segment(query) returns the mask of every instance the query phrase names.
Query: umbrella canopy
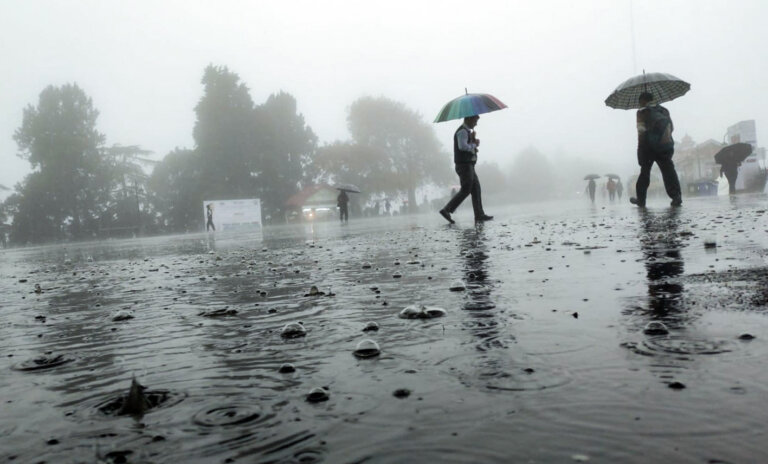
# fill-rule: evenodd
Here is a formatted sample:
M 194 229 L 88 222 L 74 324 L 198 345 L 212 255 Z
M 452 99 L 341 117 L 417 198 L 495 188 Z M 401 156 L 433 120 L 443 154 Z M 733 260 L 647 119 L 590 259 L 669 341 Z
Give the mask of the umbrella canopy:
M 631 78 L 619 85 L 609 97 L 605 100 L 605 104 L 610 107 L 618 109 L 636 109 L 641 107 L 638 101 L 639 95 L 644 92 L 649 92 L 653 95 L 655 104 L 670 101 L 687 93 L 690 88 L 690 84 L 670 74 L 662 73 L 645 73 Z
M 355 193 L 360 193 L 361 191 L 358 187 L 352 184 L 341 184 L 334 187 L 338 190 Z
M 611 179 L 620 179 L 620 176 L 616 174 L 612 174 L 613 173 L 609 174 L 605 174 L 605 176 Z
M 451 120 L 461 119 L 507 108 L 505 104 L 490 94 L 468 94 L 468 93 L 452 100 L 443 106 L 434 121 L 436 123 Z
M 715 162 L 718 164 L 727 164 L 732 163 L 737 164 L 742 162 L 752 154 L 753 148 L 751 144 L 747 143 L 734 143 L 736 144 L 729 145 L 721 149 L 718 153 L 714 155 Z
M 593 180 L 598 178 L 602 176 L 595 174 L 589 174 L 584 177 L 584 180 Z

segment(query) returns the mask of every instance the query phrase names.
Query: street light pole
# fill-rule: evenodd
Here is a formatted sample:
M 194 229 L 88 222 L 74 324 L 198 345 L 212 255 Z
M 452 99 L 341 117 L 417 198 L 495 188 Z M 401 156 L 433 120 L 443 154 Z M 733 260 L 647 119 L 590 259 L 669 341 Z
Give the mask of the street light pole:
M 134 187 L 136 203 L 136 235 L 140 235 L 141 225 L 140 211 L 139 194 L 139 189 L 138 184 L 136 180 L 134 180 Z

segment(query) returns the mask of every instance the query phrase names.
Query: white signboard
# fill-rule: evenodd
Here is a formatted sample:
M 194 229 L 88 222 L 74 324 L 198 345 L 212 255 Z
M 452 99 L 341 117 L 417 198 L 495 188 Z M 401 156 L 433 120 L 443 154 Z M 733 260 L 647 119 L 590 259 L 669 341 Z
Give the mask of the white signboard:
M 241 200 L 230 200 L 208 201 L 203 201 L 203 217 L 206 230 L 211 231 L 239 230 L 248 231 L 260 231 L 262 226 L 260 199 L 243 199 Z

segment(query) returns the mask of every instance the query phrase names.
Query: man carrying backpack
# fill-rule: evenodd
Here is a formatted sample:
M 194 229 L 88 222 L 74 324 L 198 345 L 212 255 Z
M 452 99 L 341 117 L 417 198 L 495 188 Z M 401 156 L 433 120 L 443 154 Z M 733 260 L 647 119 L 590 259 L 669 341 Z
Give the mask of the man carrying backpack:
M 681 192 L 679 181 L 672 159 L 674 151 L 674 141 L 671 134 L 674 128 L 668 110 L 660 105 L 650 105 L 654 98 L 650 92 L 642 92 L 638 100 L 641 107 L 637 112 L 638 147 L 637 152 L 638 160 L 641 170 L 636 185 L 636 197 L 631 197 L 630 202 L 640 207 L 645 207 L 647 190 L 650 183 L 650 173 L 654 162 L 658 165 L 661 171 L 666 192 L 671 199 L 671 206 L 677 207 L 682 205 Z

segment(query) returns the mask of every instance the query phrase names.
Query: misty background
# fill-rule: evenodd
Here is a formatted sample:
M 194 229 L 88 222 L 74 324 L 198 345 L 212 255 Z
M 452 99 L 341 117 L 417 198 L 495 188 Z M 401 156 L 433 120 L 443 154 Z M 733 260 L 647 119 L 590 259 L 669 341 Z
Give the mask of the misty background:
M 444 153 L 451 151 L 451 137 L 459 122 L 431 123 L 442 105 L 465 92 L 492 93 L 510 108 L 482 116 L 477 130 L 482 142 L 479 161 L 496 163 L 505 177 L 481 178 L 485 191 L 496 183 L 530 179 L 537 169 L 518 166 L 520 157 L 541 154 L 540 170 L 554 170 L 553 180 L 573 177 L 577 186 L 586 172 L 616 172 L 625 179 L 636 172 L 634 112 L 609 109 L 602 102 L 618 84 L 641 71 L 670 73 L 691 83 L 690 93 L 665 105 L 671 111 L 677 140 L 688 134 L 698 143 L 708 139 L 722 140 L 728 125 L 754 118 L 759 142 L 768 106 L 768 79 L 763 49 L 768 37 L 764 23 L 768 7 L 763 1 L 633 1 L 627 0 L 514 2 L 500 1 L 380 2 L 325 1 L 254 2 L 148 1 L 5 1 L 0 4 L 0 46 L 3 76 L 0 94 L 0 184 L 12 187 L 33 171 L 30 162 L 17 156 L 21 149 L 12 136 L 21 127 L 25 107 L 36 104 L 45 87 L 78 84 L 99 113 L 95 128 L 104 136 L 103 145 L 139 146 L 147 158 L 160 161 L 176 149 L 195 149 L 196 107 L 204 96 L 203 73 L 210 64 L 236 74 L 257 106 L 284 92 L 295 99 L 296 111 L 316 137 L 316 148 L 352 139 L 348 120 L 351 104 L 367 96 L 401 103 L 433 128 Z M 447 169 L 452 169 L 450 157 L 444 157 Z M 12 193 L 0 190 L 0 200 Z

